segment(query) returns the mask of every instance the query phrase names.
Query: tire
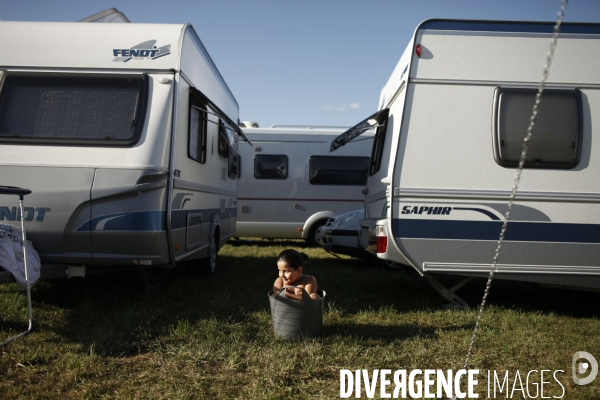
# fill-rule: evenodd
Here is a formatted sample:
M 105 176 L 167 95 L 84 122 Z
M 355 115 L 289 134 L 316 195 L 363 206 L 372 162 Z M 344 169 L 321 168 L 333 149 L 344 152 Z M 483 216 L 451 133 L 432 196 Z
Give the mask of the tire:
M 309 234 L 306 240 L 307 243 L 309 247 L 320 247 L 319 243 L 317 242 L 316 235 L 317 231 L 320 227 L 324 226 L 327 220 L 321 220 L 314 223 L 309 232 Z
M 200 268 L 203 275 L 209 276 L 213 276 L 216 274 L 217 266 L 217 256 L 219 248 L 218 230 L 216 230 L 211 237 L 209 248 L 209 253 L 208 257 L 200 260 Z

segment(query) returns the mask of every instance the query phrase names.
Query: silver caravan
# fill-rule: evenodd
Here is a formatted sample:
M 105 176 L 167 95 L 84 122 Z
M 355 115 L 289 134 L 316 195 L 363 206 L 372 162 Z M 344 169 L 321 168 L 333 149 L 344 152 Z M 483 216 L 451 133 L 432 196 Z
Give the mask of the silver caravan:
M 385 260 L 413 266 L 420 274 L 438 273 L 468 276 L 487 276 L 490 270 L 533 105 L 553 31 L 553 23 L 428 20 L 419 26 L 381 94 L 378 112 L 332 142 L 333 150 L 360 134 L 365 127 L 378 126 L 374 146 L 374 164 L 380 164 L 380 171 L 372 170 L 367 186 L 365 217 L 361 222 L 360 244 Z M 561 28 L 555 55 L 541 103 L 523 174 L 498 264 L 498 278 L 591 288 L 600 288 L 600 143 L 592 139 L 594 126 L 600 124 L 600 75 L 596 72 L 600 47 L 600 24 L 564 24 Z
M 22 216 L 27 224 L 28 237 L 46 264 L 65 265 L 70 275 L 99 270 L 101 266 L 173 266 L 177 261 L 203 259 L 211 271 L 215 269 L 217 250 L 234 234 L 237 196 L 237 140 L 244 135 L 238 127 L 238 104 L 191 25 L 0 22 L 0 148 L 0 184 L 31 189 L 23 216 L 18 212 L 17 204 L 6 196 L 0 199 L 0 223 L 17 225 Z
M 364 190 L 370 161 L 371 142 L 374 134 L 370 131 L 364 135 L 365 141 L 352 143 L 336 154 L 329 154 L 329 143 L 345 129 L 322 128 L 280 127 L 275 126 L 270 128 L 244 128 L 244 133 L 255 146 L 240 146 L 241 172 L 239 183 L 238 216 L 236 230 L 236 237 L 289 238 L 307 240 L 310 245 L 316 246 L 316 231 L 334 214 L 364 205 Z

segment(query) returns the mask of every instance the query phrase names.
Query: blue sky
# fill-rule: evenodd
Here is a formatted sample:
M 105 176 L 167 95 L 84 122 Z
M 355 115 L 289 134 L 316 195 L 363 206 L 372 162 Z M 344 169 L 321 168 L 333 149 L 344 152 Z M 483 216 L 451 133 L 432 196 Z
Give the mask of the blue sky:
M 257 121 L 262 127 L 274 124 L 301 125 L 352 126 L 376 110 L 380 92 L 416 27 L 421 21 L 433 18 L 539 21 L 554 21 L 560 5 L 560 0 L 316 0 L 198 0 L 194 1 L 172 0 L 166 1 L 98 0 L 89 2 L 78 0 L 6 0 L 0 8 L 0 20 L 39 21 L 76 21 L 111 7 L 119 9 L 134 23 L 192 23 L 240 105 L 240 119 Z M 571 0 L 566 11 L 565 22 L 600 22 L 600 0 Z M 539 60 L 541 73 L 544 60 Z

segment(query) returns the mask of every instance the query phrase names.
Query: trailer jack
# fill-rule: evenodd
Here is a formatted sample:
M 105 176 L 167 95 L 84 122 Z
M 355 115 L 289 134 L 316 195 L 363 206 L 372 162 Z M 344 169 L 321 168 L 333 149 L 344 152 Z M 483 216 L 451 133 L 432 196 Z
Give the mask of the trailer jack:
M 469 282 L 476 278 L 474 277 L 467 277 L 453 287 L 449 289 L 447 288 L 429 274 L 423 274 L 424 280 L 439 294 L 445 299 L 451 303 L 445 306 L 451 308 L 464 309 L 468 309 L 470 308 L 469 304 L 460 297 L 454 293 L 461 288 Z

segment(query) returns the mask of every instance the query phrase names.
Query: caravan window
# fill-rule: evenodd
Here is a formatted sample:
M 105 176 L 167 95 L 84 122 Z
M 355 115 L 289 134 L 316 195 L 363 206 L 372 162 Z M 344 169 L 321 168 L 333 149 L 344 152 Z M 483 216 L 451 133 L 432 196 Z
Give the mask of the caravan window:
M 224 123 L 220 120 L 219 119 L 219 123 L 218 146 L 218 152 L 221 156 L 226 157 L 228 157 L 228 152 L 229 146 L 227 134 L 226 129 Z
M 582 131 L 582 104 L 579 90 L 548 89 L 543 92 L 536 119 L 524 166 L 531 168 L 573 168 L 578 164 L 580 156 Z M 537 89 L 498 88 L 495 95 L 494 114 L 494 153 L 497 163 L 505 167 L 517 167 L 521 156 L 523 142 L 529 126 Z
M 146 78 L 142 76 L 120 77 L 97 77 L 15 76 L 7 75 L 3 82 L 0 98 L 0 141 L 7 142 L 56 144 L 72 144 L 111 146 L 131 146 L 137 141 L 143 128 L 147 90 Z
M 201 163 L 206 163 L 207 143 L 207 113 L 206 106 L 200 102 L 198 98 L 190 93 L 189 133 L 188 150 L 188 157 Z
M 286 179 L 288 175 L 288 157 L 285 155 L 256 155 L 254 158 L 254 175 L 256 179 Z
M 387 126 L 387 122 L 388 118 L 386 117 L 385 121 L 378 126 L 374 137 L 374 141 L 371 154 L 371 158 L 369 170 L 369 175 L 372 176 L 380 170 L 383 152 L 386 134 Z
M 311 156 L 309 159 L 309 183 L 319 185 L 366 185 L 367 178 L 370 162 L 370 157 L 349 157 L 345 156 L 341 157 L 329 156 Z
M 228 164 L 228 174 L 231 179 L 235 179 L 239 177 L 240 165 L 240 158 L 239 154 L 238 154 L 229 147 Z

